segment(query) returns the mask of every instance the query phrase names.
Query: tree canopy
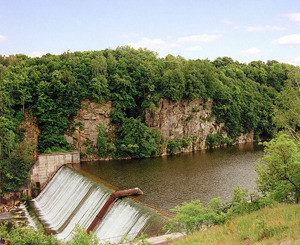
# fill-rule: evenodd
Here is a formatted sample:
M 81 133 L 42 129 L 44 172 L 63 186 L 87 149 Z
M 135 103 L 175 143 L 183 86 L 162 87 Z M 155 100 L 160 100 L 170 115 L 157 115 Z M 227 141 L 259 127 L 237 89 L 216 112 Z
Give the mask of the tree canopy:
M 187 60 L 182 57 L 169 55 L 164 58 L 159 58 L 156 53 L 145 49 L 136 50 L 126 46 L 101 51 L 67 52 L 60 55 L 47 54 L 39 58 L 33 58 L 22 55 L 0 56 L 0 127 L 4 129 L 0 130 L 0 161 L 16 158 L 12 152 L 16 149 L 22 140 L 22 132 L 19 128 L 20 123 L 24 118 L 24 111 L 30 111 L 37 120 L 40 132 L 38 140 L 38 149 L 40 153 L 71 149 L 63 135 L 68 128 L 70 119 L 75 116 L 83 100 L 89 99 L 99 103 L 112 100 L 113 110 L 110 121 L 117 126 L 115 142 L 108 142 L 103 138 L 98 140 L 98 145 L 105 145 L 111 152 L 118 153 L 113 156 L 148 157 L 158 154 L 160 141 L 156 131 L 149 129 L 145 124 L 145 109 L 158 104 L 159 100 L 164 97 L 174 101 L 199 99 L 205 101 L 211 100 L 213 104 L 213 111 L 218 123 L 225 123 L 223 130 L 227 132 L 230 138 L 236 137 L 243 133 L 254 131 L 257 139 L 271 138 L 275 132 L 276 126 L 285 124 L 286 119 L 278 117 L 275 121 L 273 114 L 282 115 L 282 111 L 287 111 L 284 107 L 274 111 L 274 104 L 280 105 L 284 101 L 289 99 L 284 91 L 289 91 L 291 84 L 295 85 L 300 73 L 299 67 L 273 61 L 264 62 L 256 61 L 246 64 L 235 61 L 228 57 L 218 58 L 214 61 L 204 60 Z M 299 119 L 290 119 L 292 130 L 297 131 L 294 121 Z M 289 106 L 293 108 L 298 102 L 296 96 Z M 101 149 L 98 153 L 105 156 Z

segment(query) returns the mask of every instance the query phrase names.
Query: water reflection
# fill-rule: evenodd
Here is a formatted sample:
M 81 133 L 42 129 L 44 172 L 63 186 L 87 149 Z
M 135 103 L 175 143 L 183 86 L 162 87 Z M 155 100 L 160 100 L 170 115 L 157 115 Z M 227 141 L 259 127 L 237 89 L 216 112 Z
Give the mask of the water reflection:
M 104 180 L 121 189 L 125 189 L 138 187 L 144 191 L 144 195 L 139 198 L 145 202 L 161 209 L 168 210 L 185 201 L 189 201 L 198 199 L 204 203 L 215 197 L 220 197 L 224 200 L 230 200 L 233 188 L 239 184 L 242 187 L 246 187 L 252 192 L 255 185 L 254 180 L 256 176 L 254 169 L 255 162 L 263 155 L 262 146 L 255 144 L 244 144 L 242 145 L 229 147 L 220 149 L 206 150 L 194 153 L 188 153 L 172 156 L 147 159 L 121 160 L 86 162 L 80 164 L 80 168 Z

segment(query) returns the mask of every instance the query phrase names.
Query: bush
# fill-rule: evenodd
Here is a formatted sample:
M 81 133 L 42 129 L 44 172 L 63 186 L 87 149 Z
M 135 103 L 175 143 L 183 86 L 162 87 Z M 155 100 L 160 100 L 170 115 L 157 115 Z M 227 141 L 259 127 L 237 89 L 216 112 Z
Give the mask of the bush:
M 184 202 L 181 206 L 177 206 L 170 211 L 176 214 L 175 218 L 171 219 L 169 224 L 164 227 L 165 230 L 173 231 L 184 231 L 188 233 L 192 233 L 196 231 L 201 229 L 204 225 L 208 226 L 225 222 L 225 215 L 222 211 L 222 204 L 220 198 L 215 198 L 208 203 L 205 208 L 202 203 L 198 200 L 189 202 L 191 203 Z
M 180 144 L 178 140 L 170 140 L 169 142 L 168 140 L 167 149 L 167 153 L 169 154 L 173 154 L 177 153 L 180 149 Z
M 0 235 L 1 237 L 10 239 L 12 245 L 26 245 L 24 244 L 33 245 L 42 245 L 40 244 L 47 245 L 79 245 L 77 244 L 84 245 L 98 245 L 100 242 L 96 235 L 92 233 L 88 234 L 85 229 L 80 227 L 81 226 L 76 225 L 72 233 L 72 237 L 70 241 L 66 242 L 62 242 L 56 239 L 52 234 L 48 235 L 40 230 L 34 230 L 30 227 L 26 227 L 18 225 L 13 227 L 9 230 L 7 223 L 0 223 Z
M 63 244 L 55 238 L 51 233 L 51 235 L 47 235 L 44 233 L 40 231 L 33 230 L 32 228 L 19 226 L 13 227 L 8 233 L 7 224 L 0 224 L 0 233 L 1 237 L 7 238 L 10 239 L 12 245 L 22 245 L 27 244 L 34 245 L 38 245 L 42 244 L 47 245 L 58 245 Z
M 115 145 L 118 153 L 118 157 L 127 157 L 129 156 L 133 158 L 145 158 L 157 155 L 159 151 L 159 142 L 161 137 L 159 133 L 155 129 L 149 128 L 139 120 L 132 118 L 128 118 L 130 119 L 125 119 L 118 133 L 118 137 L 115 141 Z
M 108 145 L 106 137 L 107 137 L 107 133 L 104 128 L 102 124 L 100 122 L 97 127 L 98 133 L 98 135 L 96 144 L 97 150 L 97 154 L 101 157 L 106 157 L 108 154 Z
M 24 185 L 29 182 L 29 173 L 28 175 L 29 169 L 30 171 L 31 164 L 24 161 L 24 159 L 17 158 L 15 159 L 4 159 L 0 160 L 0 173 L 1 177 L 0 192 L 0 196 L 4 194 L 6 192 L 14 192 L 18 191 L 19 187 Z
M 258 173 L 258 177 L 256 180 L 258 188 L 264 195 L 269 195 L 277 201 L 280 202 L 295 202 L 297 203 L 300 197 L 300 152 L 299 143 L 286 133 L 280 132 L 277 137 L 268 142 L 263 143 L 265 146 L 265 154 L 256 166 L 256 172 Z
M 191 139 L 190 138 L 186 138 L 182 140 L 181 145 L 182 148 L 186 148 L 190 145 Z
M 217 134 L 208 134 L 206 140 L 206 146 L 210 148 L 216 147 L 226 143 L 227 142 L 220 133 L 215 133 Z
M 189 202 L 191 203 L 184 202 L 181 206 L 177 206 L 170 210 L 177 216 L 169 221 L 171 222 L 165 226 L 164 229 L 172 232 L 179 231 L 183 231 L 189 233 L 191 233 L 201 229 L 205 226 L 210 226 L 220 224 L 233 217 L 258 210 L 265 207 L 274 205 L 277 202 L 268 197 L 259 197 L 257 196 L 250 201 L 248 199 L 248 191 L 245 187 L 245 189 L 238 187 L 233 189 L 233 196 L 231 202 L 222 202 L 222 199 L 218 197 L 210 200 L 205 207 L 199 200 Z

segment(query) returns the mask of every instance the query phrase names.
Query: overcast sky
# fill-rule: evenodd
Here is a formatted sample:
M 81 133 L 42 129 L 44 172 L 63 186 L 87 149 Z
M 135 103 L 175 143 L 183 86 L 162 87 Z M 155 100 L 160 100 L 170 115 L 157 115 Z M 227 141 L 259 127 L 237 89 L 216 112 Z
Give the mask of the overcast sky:
M 47 53 L 58 54 L 68 50 L 73 51 L 100 50 L 126 45 L 130 45 L 135 48 L 144 47 L 157 52 L 161 58 L 168 54 L 179 55 L 187 59 L 208 59 L 213 60 L 218 57 L 228 56 L 241 62 L 249 62 L 255 60 L 265 61 L 274 59 L 283 62 L 300 65 L 300 0 L 173 0 L 33 0 L 0 0 L 0 55 L 6 55 L 22 53 L 31 56 L 40 56 Z

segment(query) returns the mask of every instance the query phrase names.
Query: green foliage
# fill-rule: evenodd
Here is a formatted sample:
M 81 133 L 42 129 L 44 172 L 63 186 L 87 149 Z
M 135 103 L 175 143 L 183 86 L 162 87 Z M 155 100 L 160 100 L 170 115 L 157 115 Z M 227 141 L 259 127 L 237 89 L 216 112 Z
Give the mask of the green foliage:
M 203 232 L 199 232 L 188 236 L 172 243 L 176 245 L 195 244 L 205 244 L 209 245 L 220 244 L 276 244 L 284 242 L 291 243 L 297 243 L 299 239 L 299 228 L 300 210 L 298 204 L 290 205 L 284 205 L 276 205 L 273 207 L 268 207 L 253 213 L 237 217 L 229 220 L 223 224 L 207 230 Z
M 169 140 L 167 144 L 167 153 L 170 154 L 174 154 L 178 152 L 181 148 L 180 145 L 180 141 L 178 140 Z
M 67 52 L 61 55 L 48 54 L 38 58 L 32 58 L 22 55 L 0 56 L 0 158 L 11 160 L 16 157 L 22 138 L 22 133 L 18 128 L 25 111 L 31 111 L 38 122 L 40 133 L 38 140 L 38 153 L 48 153 L 72 150 L 63 136 L 69 128 L 70 119 L 76 115 L 82 101 L 87 99 L 99 102 L 112 101 L 113 107 L 110 118 L 118 130 L 114 143 L 100 134 L 98 141 L 98 152 L 99 156 L 129 157 L 150 157 L 159 154 L 160 136 L 145 125 L 145 109 L 158 104 L 162 96 L 174 101 L 199 99 L 205 102 L 212 101 L 212 114 L 209 119 L 216 118 L 217 123 L 225 123 L 223 130 L 233 139 L 244 133 L 254 131 L 256 139 L 270 139 L 277 128 L 286 128 L 295 135 L 299 129 L 298 119 L 299 115 L 299 91 L 297 90 L 300 68 L 274 61 L 263 62 L 259 61 L 243 64 L 226 57 L 218 58 L 212 62 L 208 60 L 186 60 L 182 57 L 169 55 L 164 58 L 158 58 L 156 53 L 145 49 L 136 50 L 126 46 L 101 51 Z M 210 147 L 220 145 L 224 141 L 219 135 L 209 135 L 206 143 Z M 178 152 L 182 146 L 180 142 L 170 141 L 167 148 L 169 155 Z M 96 148 L 92 145 L 87 151 L 94 153 Z M 186 123 L 193 118 L 193 114 L 186 118 Z M 192 113 L 198 112 L 199 108 L 193 108 Z M 133 126 L 129 126 L 129 120 L 133 120 Z
M 111 117 L 113 123 L 122 123 L 124 118 L 143 118 L 145 109 L 153 103 L 157 103 L 162 96 L 166 97 L 175 101 L 182 100 L 202 99 L 206 102 L 210 99 L 213 103 L 213 113 L 219 123 L 225 122 L 224 128 L 232 139 L 242 133 L 254 130 L 257 137 L 270 138 L 274 131 L 274 125 L 272 121 L 273 105 L 277 95 L 283 88 L 288 88 L 286 80 L 296 83 L 300 68 L 272 61 L 265 63 L 260 61 L 252 62 L 248 65 L 237 62 L 228 57 L 218 58 L 212 62 L 208 60 L 186 60 L 180 56 L 176 57 L 169 55 L 164 59 L 159 59 L 155 53 L 145 49 L 135 50 L 129 47 L 120 47 L 114 50 L 108 49 L 102 51 L 66 53 L 61 55 L 46 55 L 40 58 L 32 58 L 24 56 L 3 57 L 0 64 L 6 69 L 1 69 L 0 84 L 0 116 L 11 115 L 30 109 L 37 118 L 42 136 L 39 139 L 39 152 L 61 149 L 66 150 L 69 146 L 61 137 L 68 127 L 69 119 L 75 115 L 80 107 L 82 100 L 89 99 L 99 102 L 111 100 L 114 108 Z M 194 108 L 192 112 L 198 112 L 199 108 Z M 284 100 L 283 96 L 278 100 Z
M 271 198 L 267 197 L 259 197 L 258 195 L 252 194 L 250 196 L 250 202 L 249 199 L 248 188 L 240 188 L 239 184 L 237 187 L 233 189 L 233 196 L 231 202 L 229 203 L 228 210 L 226 216 L 227 219 L 234 216 L 241 215 L 246 213 L 250 213 L 254 211 L 258 210 L 267 206 L 271 206 L 275 204 L 277 202 Z
M 300 127 L 300 82 L 299 77 L 300 79 L 300 72 L 295 69 L 291 71 L 291 77 L 285 85 L 283 89 L 278 96 L 275 104 L 274 115 L 274 119 L 276 126 L 280 129 L 284 129 L 288 130 L 291 135 L 299 142 L 300 138 L 297 134 Z
M 107 133 L 104 128 L 102 124 L 100 122 L 97 126 L 98 134 L 96 145 L 97 149 L 97 154 L 101 157 L 106 157 L 108 154 L 108 148 L 107 137 Z
M 47 235 L 44 233 L 40 231 L 36 231 L 32 229 L 29 227 L 20 227 L 22 226 L 13 227 L 8 233 L 6 224 L 1 223 L 3 224 L 0 224 L 0 233 L 1 237 L 7 238 L 10 239 L 11 244 L 18 245 L 30 244 L 31 245 L 38 245 L 42 244 L 49 245 L 59 245 L 62 243 L 57 240 L 56 240 L 53 235 Z
M 200 109 L 196 107 L 193 107 L 192 110 L 193 113 L 196 113 L 200 111 Z
M 0 186 L 0 197 L 6 192 L 14 191 L 18 191 L 19 187 L 25 184 L 29 181 L 28 173 L 33 163 L 33 160 L 30 155 L 32 150 L 27 146 L 21 144 L 22 138 L 23 130 L 18 131 L 17 129 L 18 119 L 9 119 L 0 115 L 0 179 L 1 177 Z
M 191 139 L 190 138 L 186 138 L 182 140 L 181 145 L 182 148 L 186 148 L 190 145 Z
M 20 226 L 13 226 L 9 231 L 7 223 L 0 223 L 0 236 L 6 239 L 6 238 L 10 239 L 11 244 L 18 245 L 23 245 L 27 244 L 34 245 L 42 245 L 40 244 L 49 245 L 76 245 L 80 244 L 85 245 L 98 245 L 100 242 L 96 235 L 92 233 L 87 234 L 86 230 L 78 225 L 76 225 L 72 233 L 72 237 L 70 241 L 66 242 L 62 242 L 56 239 L 53 234 L 47 235 L 43 231 L 39 230 L 34 230 L 30 227 Z
M 72 237 L 70 241 L 65 244 L 68 245 L 78 245 L 76 244 L 85 245 L 97 245 L 101 242 L 100 241 L 95 234 L 91 232 L 91 233 L 88 234 L 85 229 L 81 227 L 78 225 L 76 225 L 72 233 Z
M 188 122 L 194 118 L 194 115 L 190 115 L 184 120 L 187 122 Z
M 167 226 L 163 228 L 170 231 L 184 231 L 188 233 L 191 233 L 201 229 L 205 225 L 207 226 L 224 222 L 224 214 L 221 210 L 221 198 L 217 198 L 211 200 L 205 208 L 202 203 L 198 200 L 188 203 L 184 202 L 181 206 L 177 206 L 173 209 L 170 210 L 177 215 L 173 218 L 172 218 Z
M 144 124 L 137 119 L 131 118 L 128 119 L 124 119 L 123 123 L 118 133 L 118 139 L 116 139 L 115 144 L 117 151 L 119 157 L 125 157 L 129 156 L 133 158 L 145 158 L 157 155 L 159 151 L 159 147 L 158 144 L 160 140 L 161 136 L 159 134 L 155 129 L 149 128 Z
M 206 140 L 206 146 L 210 148 L 216 147 L 221 145 L 223 144 L 230 143 L 230 140 L 225 139 L 220 133 L 215 133 L 217 134 L 208 134 Z
M 258 174 L 257 182 L 258 190 L 262 192 L 265 195 L 269 194 L 271 197 L 280 202 L 285 201 L 289 201 L 298 202 L 300 195 L 300 147 L 298 142 L 285 133 L 280 133 L 277 137 L 268 142 L 263 143 L 265 147 L 265 155 L 256 166 L 256 171 Z
M 128 244 L 145 245 L 151 245 L 151 243 L 145 240 L 148 238 L 147 235 L 142 233 L 142 234 L 134 239 L 132 239 L 128 238 L 128 235 L 123 236 L 120 242 L 123 244 Z
M 31 167 L 30 163 L 25 162 L 25 160 L 20 158 L 15 158 L 10 160 L 8 159 L 4 159 L 0 160 L 0 175 L 1 179 L 0 190 L 0 196 L 1 196 L 6 192 L 14 192 L 18 191 L 19 187 L 24 185 L 29 181 L 29 177 L 28 173 Z
M 173 232 L 176 231 L 183 231 L 188 233 L 192 233 L 201 229 L 205 227 L 224 223 L 227 220 L 233 217 L 258 210 L 267 206 L 273 206 L 276 202 L 272 199 L 268 197 L 264 197 L 252 196 L 251 201 L 248 200 L 249 197 L 247 188 L 243 189 L 238 186 L 233 189 L 233 196 L 231 201 L 226 203 L 222 202 L 222 198 L 215 198 L 209 201 L 205 207 L 199 200 L 193 201 L 189 203 L 184 202 L 181 206 L 177 206 L 170 210 L 176 215 L 170 221 L 164 228 L 165 230 Z

